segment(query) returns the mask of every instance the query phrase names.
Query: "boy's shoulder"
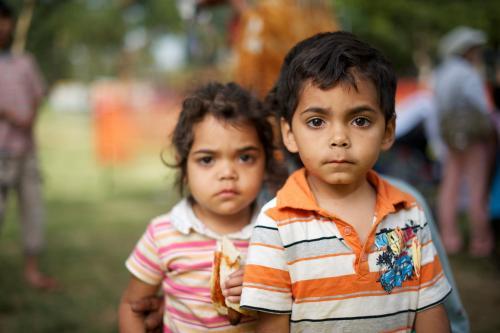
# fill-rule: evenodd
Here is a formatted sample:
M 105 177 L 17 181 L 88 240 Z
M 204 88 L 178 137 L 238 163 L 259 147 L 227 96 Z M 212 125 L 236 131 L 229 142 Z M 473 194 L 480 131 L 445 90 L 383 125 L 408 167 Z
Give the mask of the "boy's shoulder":
M 303 168 L 296 171 L 290 175 L 284 185 L 278 192 L 276 197 L 265 205 L 262 210 L 268 216 L 276 220 L 280 220 L 293 215 L 299 215 L 310 214 L 310 212 L 320 212 L 321 208 L 317 203 L 308 183 L 306 176 L 306 170 Z M 376 190 L 378 206 L 384 210 L 380 213 L 387 214 L 404 208 L 408 209 L 418 206 L 417 200 L 405 187 L 394 185 L 382 177 L 372 170 L 367 175 L 368 180 Z

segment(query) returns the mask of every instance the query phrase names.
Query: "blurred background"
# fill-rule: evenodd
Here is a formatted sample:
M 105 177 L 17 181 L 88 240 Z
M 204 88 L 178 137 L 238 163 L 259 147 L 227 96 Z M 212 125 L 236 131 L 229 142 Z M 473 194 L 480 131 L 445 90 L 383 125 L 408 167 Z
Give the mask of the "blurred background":
M 177 117 L 183 95 L 201 83 L 211 80 L 235 80 L 255 91 L 261 98 L 271 88 L 284 53 L 299 40 L 321 30 L 348 30 L 382 50 L 394 64 L 400 78 L 397 98 L 398 112 L 405 113 L 404 103 L 417 93 L 427 90 L 427 80 L 433 67 L 439 62 L 438 49 L 440 38 L 455 26 L 466 25 L 483 31 L 487 36 L 482 73 L 493 107 L 500 47 L 500 2 L 493 0 L 462 1 L 434 0 L 331 0 L 231 1 L 203 0 L 7 0 L 18 18 L 12 47 L 14 52 L 28 52 L 33 55 L 47 84 L 47 94 L 39 112 L 35 133 L 42 174 L 44 201 L 46 209 L 46 247 L 39 266 L 57 279 L 61 287 L 51 292 L 29 288 L 23 281 L 21 233 L 15 195 L 9 198 L 4 222 L 0 234 L 0 332 L 116 332 L 116 306 L 128 277 L 124 262 L 150 218 L 167 211 L 179 197 L 173 185 L 174 173 L 161 162 L 160 153 L 169 154 L 168 139 Z M 462 300 L 469 315 L 473 332 L 500 332 L 500 272 L 497 257 L 475 258 L 463 252 L 450 257 Z M 380 158 L 379 170 L 404 179 L 418 188 L 435 209 L 437 188 L 441 175 L 439 151 L 432 148 L 421 116 L 418 121 L 407 121 L 393 150 Z M 462 220 L 461 228 L 467 234 L 467 223 Z

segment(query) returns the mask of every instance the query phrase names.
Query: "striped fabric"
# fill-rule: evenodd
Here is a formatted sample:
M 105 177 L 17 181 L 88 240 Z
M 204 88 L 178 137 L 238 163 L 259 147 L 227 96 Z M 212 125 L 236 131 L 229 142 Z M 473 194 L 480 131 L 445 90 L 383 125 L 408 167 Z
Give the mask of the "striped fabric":
M 208 229 L 204 229 L 203 223 L 197 219 L 187 200 L 183 200 L 173 208 L 170 213 L 155 218 L 150 224 L 131 255 L 126 262 L 126 266 L 131 273 L 146 284 L 161 285 L 165 296 L 164 332 L 219 332 L 223 333 L 242 332 L 255 332 L 254 321 L 250 318 L 243 318 L 241 323 L 236 326 L 231 326 L 226 317 L 218 315 L 211 302 L 209 285 L 212 268 L 213 255 L 220 237 Z M 253 226 L 249 225 L 239 233 L 227 235 L 242 253 L 246 254 L 248 246 L 248 240 Z
M 10 114 L 10 118 L 14 118 L 19 122 L 28 122 L 33 119 L 37 108 L 44 94 L 45 87 L 44 83 L 33 58 L 29 54 L 16 55 L 8 53 L 0 53 L 0 109 Z M 33 148 L 33 129 L 27 130 L 15 126 L 0 117 L 0 151 L 15 156 L 21 156 L 29 150 Z
M 416 312 L 441 303 L 451 290 L 442 270 L 423 212 L 412 197 L 392 186 L 371 171 L 367 178 L 377 191 L 377 197 L 373 228 L 365 244 L 361 244 L 351 225 L 327 213 L 317 205 L 307 183 L 304 168 L 292 174 L 276 198 L 263 207 L 252 236 L 246 265 L 241 306 L 251 309 L 278 314 L 291 314 L 291 332 L 335 332 L 339 331 L 374 332 L 411 332 Z M 378 261 L 383 251 L 376 246 L 375 241 L 379 235 L 390 234 L 394 229 L 410 235 L 420 243 L 420 272 L 387 293 L 379 281 L 383 270 Z

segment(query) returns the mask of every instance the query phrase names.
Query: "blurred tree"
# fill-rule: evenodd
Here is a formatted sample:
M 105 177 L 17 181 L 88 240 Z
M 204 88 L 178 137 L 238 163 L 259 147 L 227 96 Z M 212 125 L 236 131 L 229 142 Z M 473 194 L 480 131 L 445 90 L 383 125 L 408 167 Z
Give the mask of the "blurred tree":
M 134 30 L 143 31 L 148 41 L 158 35 L 168 32 L 180 32 L 187 29 L 182 23 L 174 0 L 37 0 L 25 48 L 35 54 L 49 82 L 59 79 L 74 78 L 89 80 L 101 75 L 113 75 L 117 72 L 124 48 L 127 34 Z M 408 73 L 414 71 L 412 56 L 418 51 L 434 55 L 437 42 L 442 35 L 456 25 L 467 25 L 484 30 L 488 35 L 490 44 L 498 49 L 500 43 L 500 1 L 492 0 L 479 0 L 473 1 L 457 0 L 330 0 L 342 27 L 355 33 L 362 38 L 382 49 L 394 63 L 400 73 Z M 26 0 L 6 0 L 19 12 Z M 220 21 L 219 17 L 214 16 L 214 21 Z
M 118 69 L 119 62 L 124 46 L 124 38 L 127 32 L 138 27 L 143 27 L 147 33 L 153 32 L 180 31 L 180 21 L 174 1 L 150 0 L 113 0 L 38 0 L 35 7 L 26 45 L 26 49 L 35 54 L 45 75 L 50 82 L 60 79 L 76 78 L 86 80 L 105 75 L 114 75 Z M 6 0 L 19 14 L 25 0 Z M 138 19 L 129 19 L 131 11 L 145 13 L 141 15 L 136 15 Z
M 484 30 L 487 34 L 491 45 L 498 49 L 500 42 L 500 1 L 490 0 L 478 0 L 474 1 L 456 0 L 332 0 L 333 8 L 338 8 L 342 25 L 345 29 L 350 30 L 362 38 L 372 43 L 383 50 L 394 63 L 399 72 L 406 73 L 412 69 L 413 65 L 412 57 L 415 52 L 426 52 L 434 56 L 439 37 L 457 25 L 467 25 Z

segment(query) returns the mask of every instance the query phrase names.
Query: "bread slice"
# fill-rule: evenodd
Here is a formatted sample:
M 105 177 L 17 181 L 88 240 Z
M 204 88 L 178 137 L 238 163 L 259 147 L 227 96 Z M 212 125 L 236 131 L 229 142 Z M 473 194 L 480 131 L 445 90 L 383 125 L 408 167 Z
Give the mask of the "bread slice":
M 241 314 L 249 316 L 256 316 L 255 312 L 240 308 L 239 304 L 231 302 L 225 298 L 222 292 L 223 282 L 233 273 L 241 268 L 241 254 L 227 237 L 223 237 L 219 244 L 214 256 L 213 268 L 210 282 L 211 290 L 211 299 L 218 313 L 227 316 L 233 326 L 234 325 L 238 324 L 241 319 Z

